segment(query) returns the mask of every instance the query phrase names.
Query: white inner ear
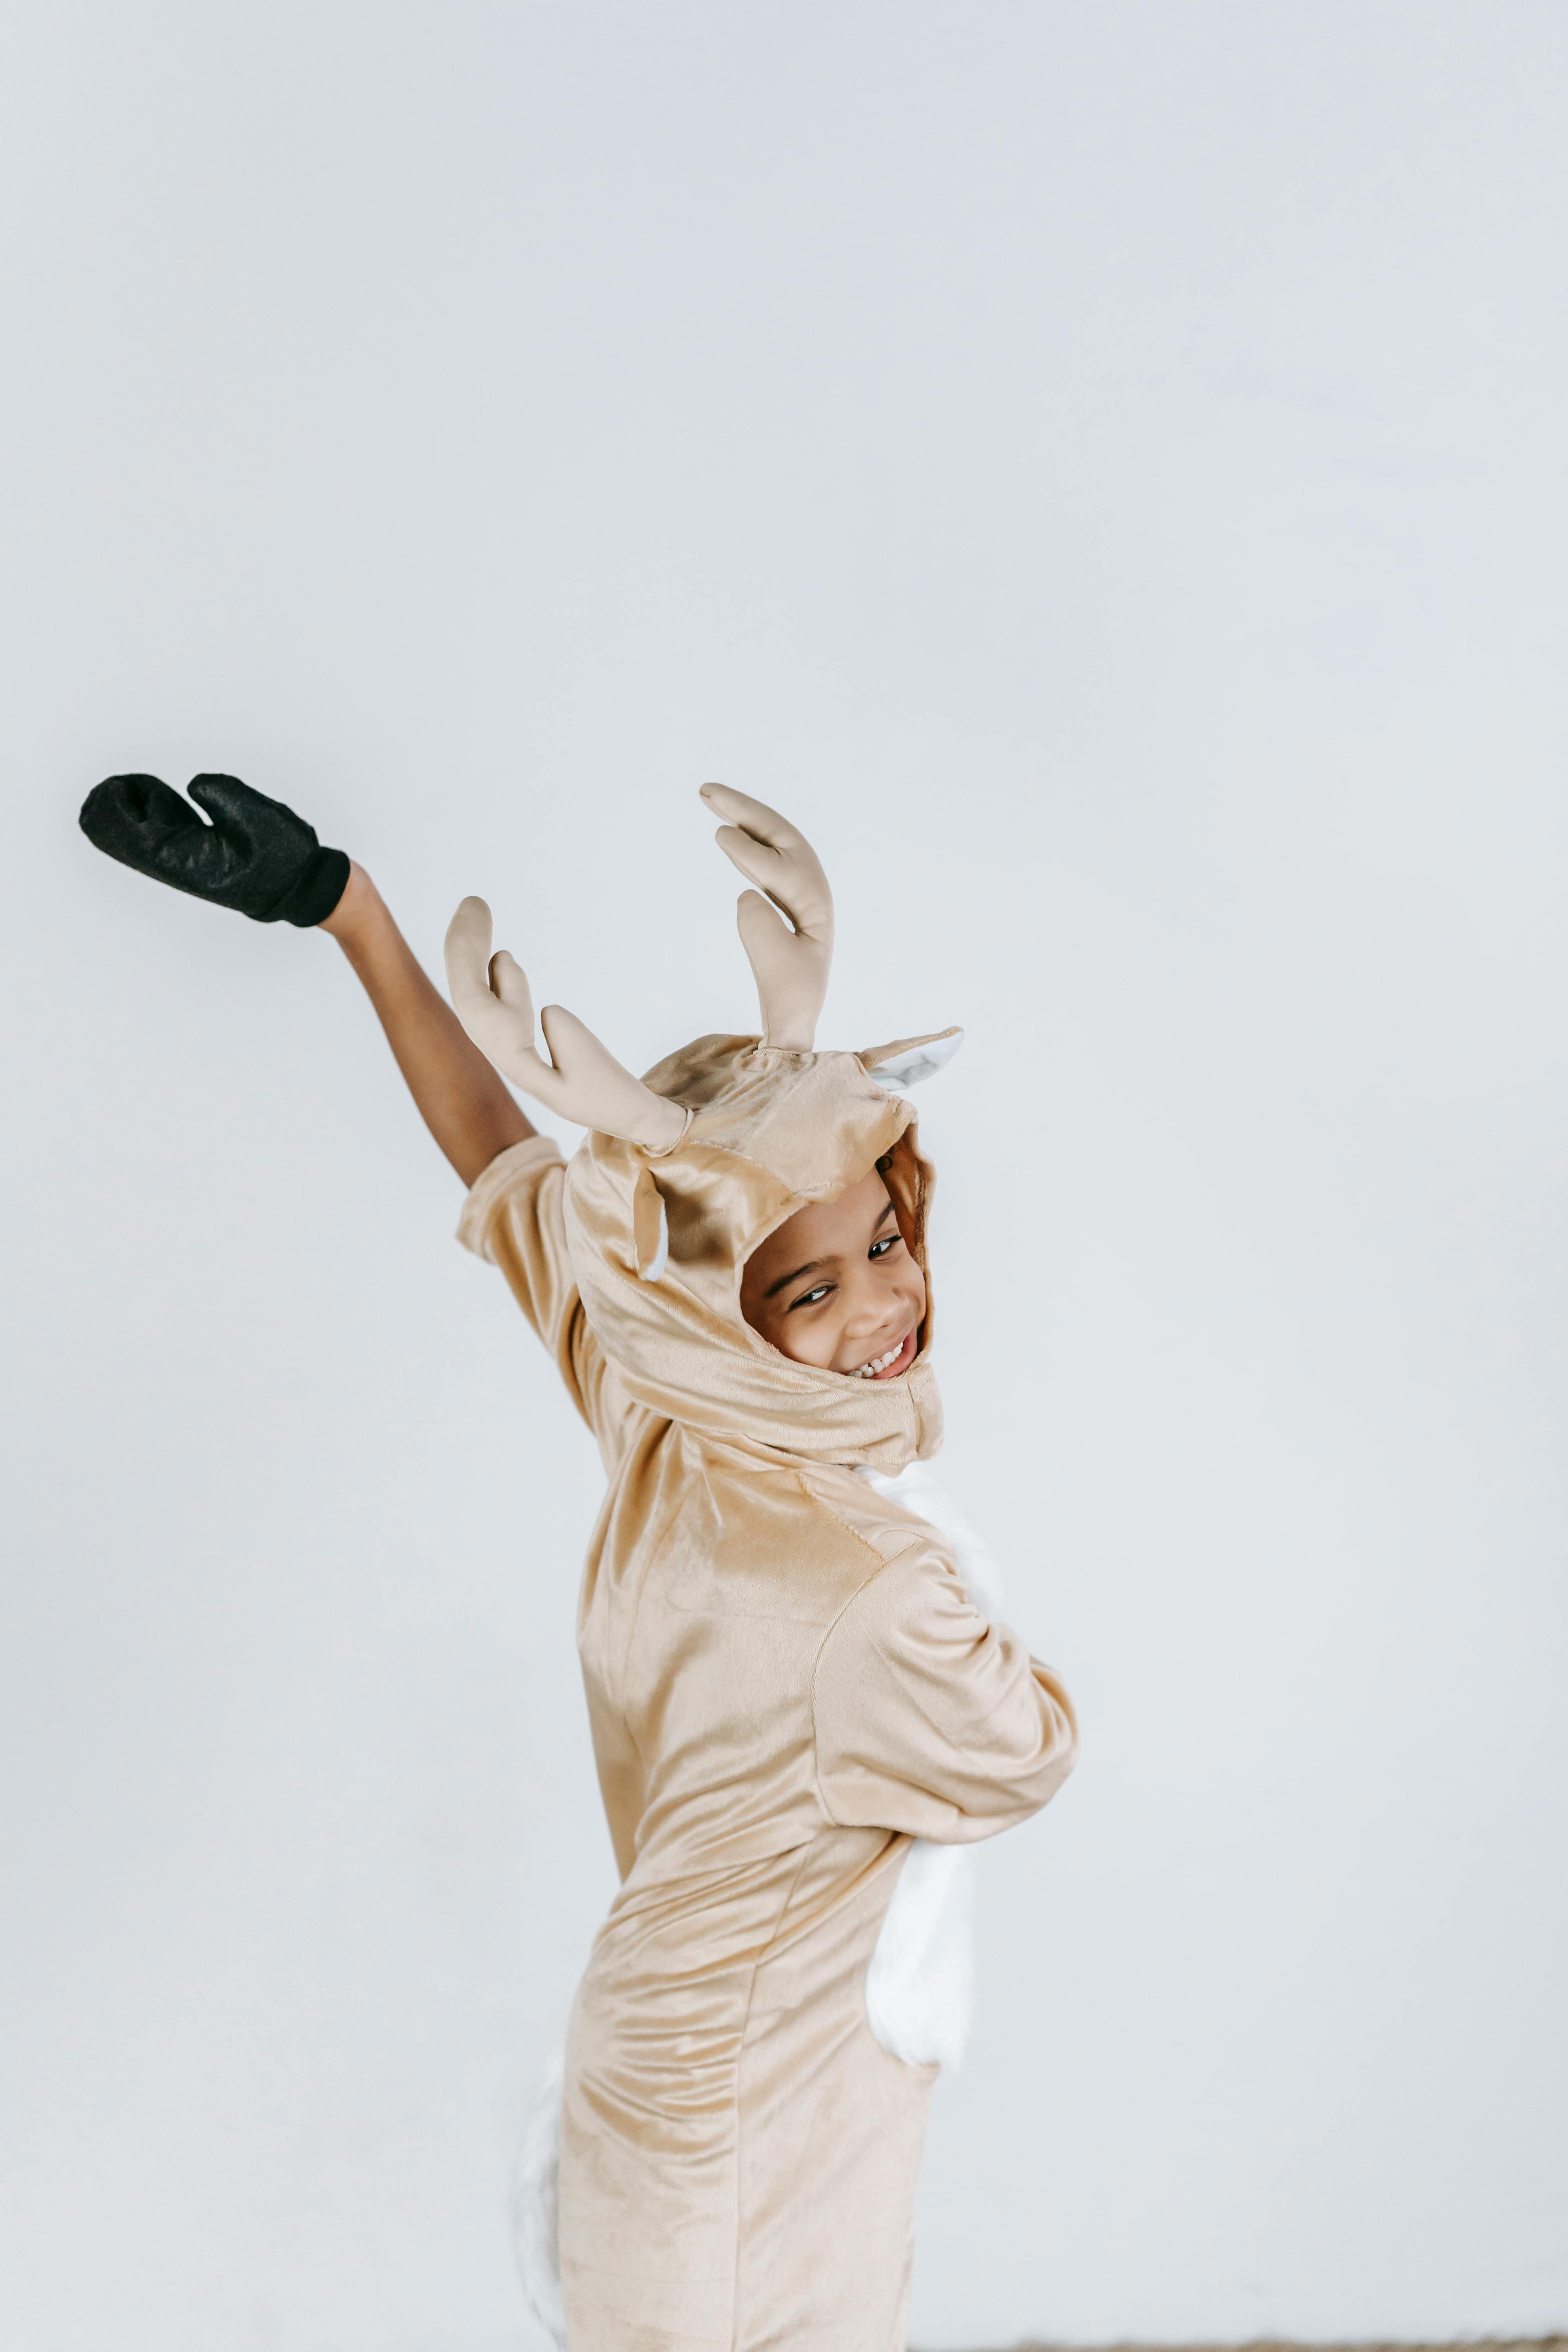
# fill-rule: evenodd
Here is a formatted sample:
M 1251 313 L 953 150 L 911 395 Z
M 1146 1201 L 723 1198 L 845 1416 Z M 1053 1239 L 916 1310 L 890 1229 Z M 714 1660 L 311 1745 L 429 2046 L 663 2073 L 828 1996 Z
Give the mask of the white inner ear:
M 941 1070 L 952 1058 L 963 1042 L 963 1030 L 878 1063 L 868 1074 L 879 1087 L 889 1094 L 903 1094 Z
M 666 1269 L 668 1255 L 668 1234 L 667 1212 L 662 1194 L 658 1199 L 658 1238 L 653 1259 L 647 1266 L 639 1268 L 639 1274 L 644 1280 L 656 1281 L 661 1278 Z

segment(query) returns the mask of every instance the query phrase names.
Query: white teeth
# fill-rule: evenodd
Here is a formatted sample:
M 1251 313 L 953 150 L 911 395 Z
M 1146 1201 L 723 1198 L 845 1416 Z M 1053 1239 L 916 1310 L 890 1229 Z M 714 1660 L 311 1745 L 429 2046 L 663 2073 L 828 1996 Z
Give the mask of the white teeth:
M 905 1344 L 904 1340 L 900 1340 L 882 1356 L 861 1367 L 857 1377 L 872 1378 L 896 1360 Z

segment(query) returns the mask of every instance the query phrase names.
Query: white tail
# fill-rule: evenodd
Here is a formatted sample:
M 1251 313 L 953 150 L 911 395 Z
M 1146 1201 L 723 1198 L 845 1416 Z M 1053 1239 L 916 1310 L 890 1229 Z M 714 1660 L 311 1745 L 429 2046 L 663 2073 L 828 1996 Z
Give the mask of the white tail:
M 563 2069 L 562 2055 L 557 2053 L 546 2069 L 531 2114 L 514 2172 L 512 2208 L 515 2255 L 527 2302 L 537 2321 L 563 2352 L 566 2342 L 559 2261 L 559 2141 Z

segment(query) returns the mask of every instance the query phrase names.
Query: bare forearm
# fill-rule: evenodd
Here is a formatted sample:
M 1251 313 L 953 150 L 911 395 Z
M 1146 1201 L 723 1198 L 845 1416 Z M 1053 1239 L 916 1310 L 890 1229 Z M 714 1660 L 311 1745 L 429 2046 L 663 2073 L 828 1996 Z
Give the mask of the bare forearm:
M 471 1184 L 500 1150 L 536 1133 L 500 1076 L 472 1042 L 414 956 L 368 875 L 354 864 L 342 897 L 321 927 L 334 936 L 367 992 L 416 1106 L 439 1147 L 465 1184 Z

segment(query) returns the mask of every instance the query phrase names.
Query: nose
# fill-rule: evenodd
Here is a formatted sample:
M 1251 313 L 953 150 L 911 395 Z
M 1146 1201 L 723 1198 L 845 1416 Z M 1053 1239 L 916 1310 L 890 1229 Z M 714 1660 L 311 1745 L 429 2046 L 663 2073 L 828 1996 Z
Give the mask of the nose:
M 846 1286 L 849 1292 L 845 1326 L 846 1337 L 870 1340 L 895 1337 L 891 1328 L 900 1310 L 900 1303 L 884 1277 L 879 1278 L 870 1262 L 857 1268 L 852 1283 Z

